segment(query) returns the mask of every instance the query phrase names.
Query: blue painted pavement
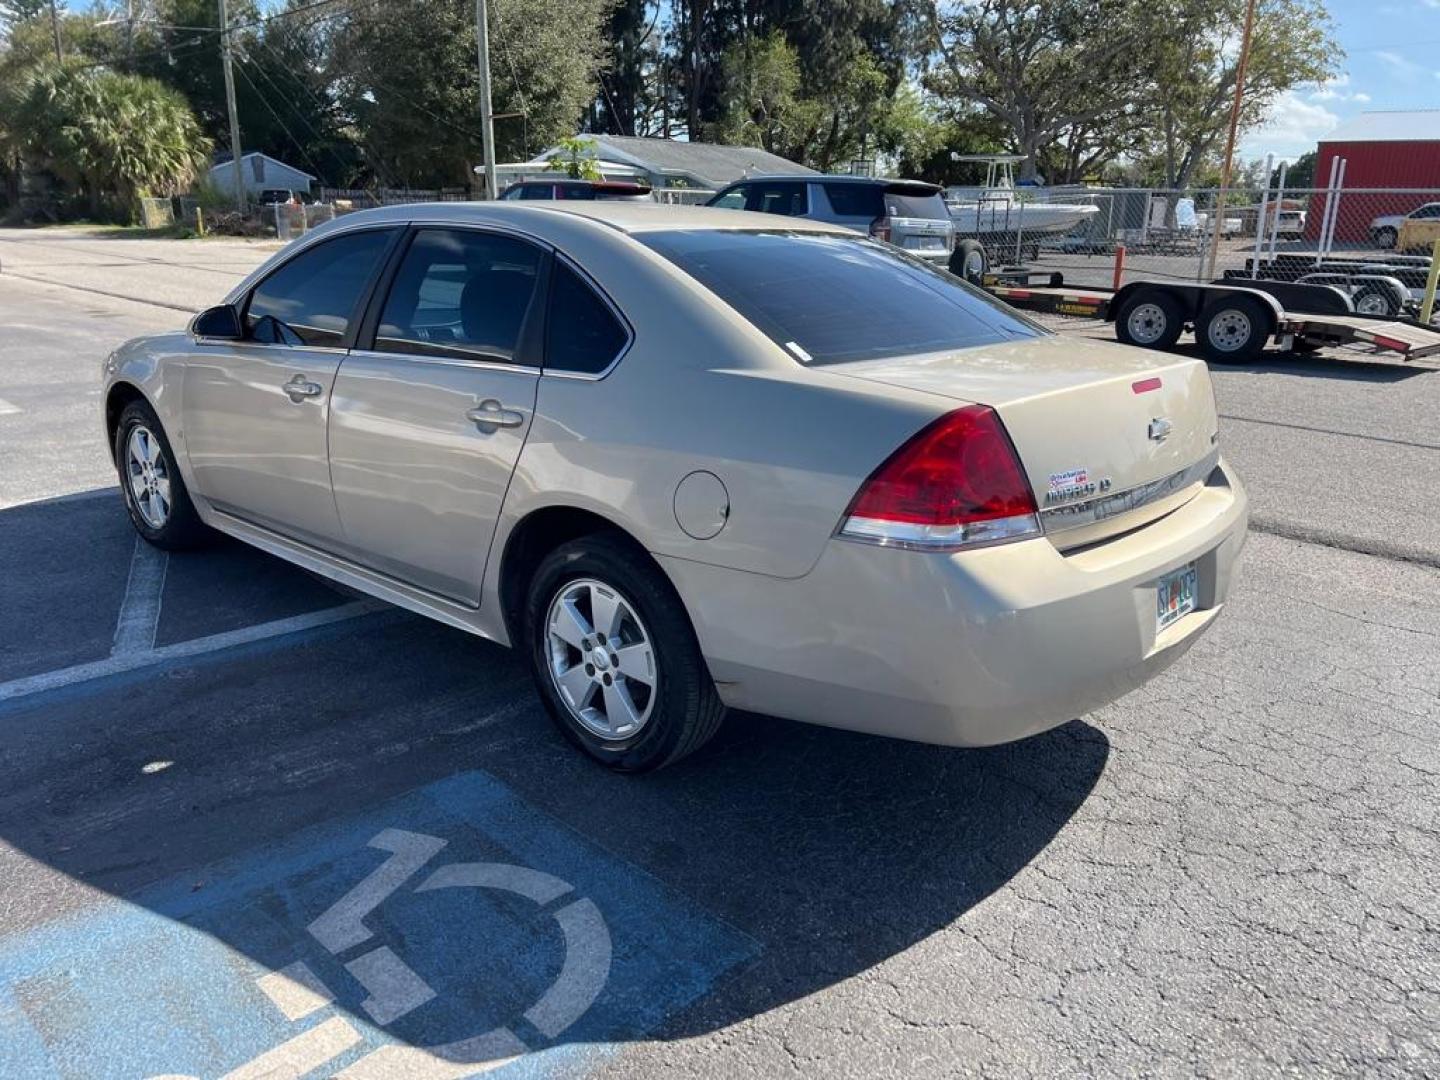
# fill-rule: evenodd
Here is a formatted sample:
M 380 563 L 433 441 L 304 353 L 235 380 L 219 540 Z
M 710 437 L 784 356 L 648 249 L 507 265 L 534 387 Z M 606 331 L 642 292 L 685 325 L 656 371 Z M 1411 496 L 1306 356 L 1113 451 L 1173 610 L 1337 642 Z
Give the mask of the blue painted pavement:
M 452 1046 L 438 1056 L 477 1062 L 529 1051 L 486 1075 L 512 1077 L 582 1072 L 595 1055 L 652 1030 L 666 1016 L 703 995 L 718 976 L 758 954 L 758 945 L 644 872 L 598 848 L 523 801 L 492 776 L 475 771 L 447 778 L 350 820 L 313 827 L 282 843 L 0 942 L 0 1077 L 221 1077 L 270 1052 L 291 1055 L 275 1075 L 333 1075 L 351 1068 L 393 1074 L 395 1048 Z M 308 998 L 273 999 L 260 979 L 300 961 L 314 979 Z M 406 1062 L 417 1076 L 440 1076 L 433 1056 Z M 347 914 L 341 899 L 357 890 L 371 893 Z M 465 1039 L 488 1037 L 477 1056 Z M 412 856 L 395 853 L 406 844 L 418 845 Z

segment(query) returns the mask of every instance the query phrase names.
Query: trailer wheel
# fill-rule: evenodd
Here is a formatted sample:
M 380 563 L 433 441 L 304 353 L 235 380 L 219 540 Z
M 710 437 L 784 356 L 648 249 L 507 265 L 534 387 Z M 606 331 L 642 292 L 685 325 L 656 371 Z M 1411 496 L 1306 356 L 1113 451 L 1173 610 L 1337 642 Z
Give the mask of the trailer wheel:
M 1180 302 L 1173 294 L 1162 290 L 1142 290 L 1128 298 L 1117 313 L 1115 322 L 1117 339 L 1125 344 L 1162 350 L 1172 349 L 1183 330 L 1184 318 Z
M 1242 295 L 1225 296 L 1221 295 L 1203 309 L 1196 324 L 1196 337 L 1207 360 L 1213 363 L 1228 364 L 1250 363 L 1259 357 L 1269 333 L 1271 314 L 1254 298 Z
M 1368 316 L 1382 316 L 1389 317 L 1398 314 L 1394 298 L 1387 291 L 1375 286 L 1366 286 L 1358 291 L 1353 297 L 1353 302 L 1356 313 Z
M 949 272 L 977 286 L 981 285 L 988 270 L 988 257 L 982 244 L 977 240 L 969 238 L 957 240 L 949 261 Z

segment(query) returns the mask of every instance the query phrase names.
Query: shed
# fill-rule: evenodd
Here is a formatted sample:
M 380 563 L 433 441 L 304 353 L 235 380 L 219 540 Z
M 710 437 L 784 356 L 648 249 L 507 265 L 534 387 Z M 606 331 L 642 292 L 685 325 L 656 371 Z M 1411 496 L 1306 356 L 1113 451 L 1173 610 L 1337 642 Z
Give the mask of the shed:
M 1424 203 L 1440 197 L 1440 110 L 1366 111 L 1345 122 L 1319 142 L 1314 183 L 1318 189 L 1328 185 L 1333 160 L 1346 159 L 1344 189 L 1426 189 L 1408 194 L 1391 190 L 1341 196 L 1336 219 L 1335 240 L 1343 242 L 1367 242 L 1371 220 L 1381 215 L 1404 215 Z M 1317 241 L 1323 216 L 1324 194 L 1311 195 L 1306 232 L 1306 240 Z
M 246 192 L 253 196 L 265 190 L 283 189 L 306 193 L 310 192 L 312 184 L 318 182 L 315 176 L 261 152 L 245 153 L 241 158 L 242 168 L 242 178 Z M 228 160 L 213 165 L 208 174 L 210 184 L 224 192 L 233 191 L 233 160 Z

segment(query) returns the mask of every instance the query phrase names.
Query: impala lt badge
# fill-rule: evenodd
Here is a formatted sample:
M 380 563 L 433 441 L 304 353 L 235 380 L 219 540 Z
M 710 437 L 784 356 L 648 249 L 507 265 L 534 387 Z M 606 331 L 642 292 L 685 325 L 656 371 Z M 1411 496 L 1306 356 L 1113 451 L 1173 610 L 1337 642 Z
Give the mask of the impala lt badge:
M 1152 418 L 1148 426 L 1148 438 L 1154 441 L 1163 442 L 1168 436 L 1172 429 L 1172 422 L 1163 417 Z

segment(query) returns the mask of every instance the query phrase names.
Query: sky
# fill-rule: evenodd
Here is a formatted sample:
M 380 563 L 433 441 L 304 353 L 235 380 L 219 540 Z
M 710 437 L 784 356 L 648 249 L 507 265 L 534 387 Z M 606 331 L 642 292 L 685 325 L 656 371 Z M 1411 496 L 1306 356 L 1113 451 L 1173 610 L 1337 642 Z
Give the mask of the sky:
M 1291 160 L 1316 146 L 1317 140 L 1362 111 L 1388 109 L 1440 109 L 1440 0 L 1329 0 L 1328 5 L 1345 55 L 1340 76 L 1323 86 L 1306 85 L 1280 97 L 1267 123 L 1243 138 L 1238 152 L 1245 159 L 1263 158 L 1268 152 Z

